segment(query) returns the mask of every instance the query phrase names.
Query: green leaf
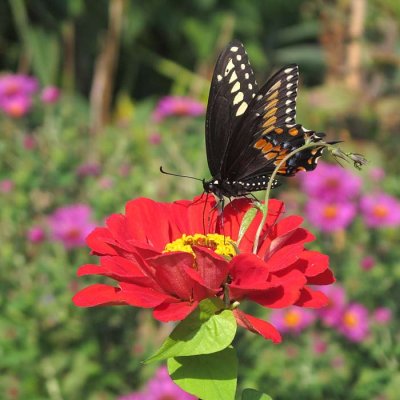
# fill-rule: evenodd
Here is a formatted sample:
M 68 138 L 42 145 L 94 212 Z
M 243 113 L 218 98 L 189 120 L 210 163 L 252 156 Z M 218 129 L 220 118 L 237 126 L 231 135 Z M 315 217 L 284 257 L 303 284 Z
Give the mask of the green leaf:
M 184 390 L 194 395 L 203 400 L 233 400 L 235 396 L 237 377 L 238 362 L 235 349 L 231 346 L 219 352 L 207 355 L 173 358 L 169 359 L 167 364 L 169 373 L 174 382 Z
M 271 400 L 273 399 L 269 396 L 254 389 L 245 389 L 242 394 L 242 400 Z
M 237 243 L 239 244 L 249 227 L 256 216 L 257 212 L 260 211 L 264 214 L 264 207 L 265 206 L 260 203 L 258 203 L 254 205 L 248 210 L 247 210 L 242 220 L 242 222 L 239 231 Z
M 219 299 L 205 299 L 200 303 L 198 308 L 185 319 L 178 324 L 156 353 L 144 362 L 147 363 L 158 360 L 166 359 L 171 357 L 186 356 L 215 353 L 221 351 L 230 345 L 236 333 L 237 326 L 235 318 L 231 310 L 224 310 L 220 312 L 223 307 L 223 302 Z

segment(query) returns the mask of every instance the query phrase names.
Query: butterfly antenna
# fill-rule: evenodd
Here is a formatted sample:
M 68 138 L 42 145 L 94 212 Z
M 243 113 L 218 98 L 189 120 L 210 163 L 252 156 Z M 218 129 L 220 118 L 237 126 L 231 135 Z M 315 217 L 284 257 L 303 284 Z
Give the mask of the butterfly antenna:
M 188 178 L 199 181 L 203 182 L 203 179 L 196 178 L 191 176 L 176 174 L 164 171 L 162 166 L 160 166 L 160 172 L 167 175 L 179 177 Z

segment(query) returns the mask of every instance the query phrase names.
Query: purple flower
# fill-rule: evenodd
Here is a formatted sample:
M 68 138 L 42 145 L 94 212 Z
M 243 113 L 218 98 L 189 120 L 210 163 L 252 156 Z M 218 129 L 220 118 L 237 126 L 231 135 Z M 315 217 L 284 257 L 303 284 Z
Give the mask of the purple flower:
M 188 97 L 180 96 L 166 96 L 159 101 L 153 113 L 153 121 L 160 122 L 167 117 L 172 115 L 185 116 L 196 116 L 203 115 L 205 111 L 205 105 L 195 100 Z
M 118 400 L 187 400 L 195 400 L 197 398 L 185 392 L 176 385 L 169 376 L 168 372 L 166 367 L 160 367 L 153 378 L 149 381 L 144 389 L 140 392 L 136 392 L 118 398 Z
M 14 189 L 14 185 L 15 186 L 13 181 L 9 179 L 4 179 L 0 181 L 0 193 L 7 194 L 5 193 L 9 193 Z
M 84 163 L 79 166 L 76 170 L 76 174 L 80 177 L 97 176 L 101 173 L 101 168 L 100 164 L 96 163 Z
M 310 199 L 307 203 L 305 209 L 307 215 L 308 221 L 322 231 L 329 232 L 334 232 L 346 228 L 352 221 L 356 213 L 356 208 L 352 203 L 345 201 L 341 202 L 331 201 L 327 201 L 320 199 Z
M 34 243 L 38 243 L 42 242 L 45 238 L 45 233 L 43 229 L 39 226 L 32 226 L 27 232 L 27 238 L 30 242 Z
M 361 204 L 360 204 L 363 217 L 365 222 L 368 227 L 376 227 L 395 226 L 400 225 L 400 202 L 396 198 L 384 193 L 377 193 L 379 194 L 364 196 L 361 200 Z
M 340 322 L 346 302 L 346 296 L 344 288 L 336 284 L 331 285 L 318 287 L 320 291 L 321 291 L 328 297 L 329 301 L 328 305 L 322 308 L 317 310 L 318 315 L 326 326 L 332 327 L 337 325 Z
M 271 312 L 269 320 L 281 333 L 291 333 L 298 334 L 310 325 L 315 321 L 315 314 L 307 310 L 301 308 L 295 307 L 290 307 L 285 309 L 278 309 Z
M 385 325 L 392 320 L 392 312 L 389 308 L 385 307 L 381 307 L 379 308 L 378 308 L 374 311 L 373 318 L 375 321 L 377 323 L 381 325 Z
M 362 305 L 357 303 L 354 303 L 349 305 L 344 311 L 342 315 L 337 329 L 350 340 L 354 342 L 360 342 L 364 340 L 367 336 L 369 332 L 368 310 Z
M 19 94 L 14 96 L 8 97 L 0 98 L 0 107 L 5 113 L 11 117 L 15 118 L 19 118 L 25 116 L 30 110 L 32 106 L 32 98 L 24 94 Z
M 354 198 L 359 194 L 362 182 L 360 177 L 337 165 L 325 163 L 319 163 L 318 167 L 313 171 L 306 174 L 299 174 L 303 190 L 311 197 L 334 201 L 346 200 Z
M 89 206 L 82 204 L 76 204 L 58 208 L 49 218 L 49 222 L 53 239 L 62 242 L 67 250 L 76 247 L 84 246 L 86 236 L 94 229 L 95 225 L 91 220 L 91 210 Z
M 60 89 L 54 86 L 47 86 L 42 90 L 41 97 L 42 102 L 47 104 L 51 104 L 55 103 L 59 100 L 60 94 Z

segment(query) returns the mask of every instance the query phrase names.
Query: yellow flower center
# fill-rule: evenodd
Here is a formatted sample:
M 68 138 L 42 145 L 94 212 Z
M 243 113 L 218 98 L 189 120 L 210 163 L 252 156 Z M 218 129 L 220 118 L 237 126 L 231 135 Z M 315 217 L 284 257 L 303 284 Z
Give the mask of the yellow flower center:
M 388 210 L 386 206 L 377 204 L 379 205 L 377 205 L 374 207 L 373 212 L 374 215 L 379 218 L 385 218 L 388 214 Z
M 218 234 L 209 234 L 205 235 L 199 234 L 189 235 L 183 234 L 182 237 L 166 245 L 163 253 L 179 251 L 191 253 L 191 254 L 195 255 L 192 246 L 197 246 L 206 247 L 214 251 L 215 253 L 228 258 L 232 258 L 236 255 L 236 251 L 232 240 L 229 236 L 225 236 Z
M 358 323 L 358 321 L 357 317 L 354 313 L 350 312 L 346 312 L 343 318 L 344 324 L 351 328 L 355 327 Z
M 329 205 L 324 208 L 323 213 L 324 217 L 329 218 L 327 219 L 335 218 L 337 215 L 337 207 L 334 205 Z
M 301 321 L 301 314 L 294 310 L 290 310 L 288 311 L 287 311 L 284 318 L 285 322 L 288 327 L 294 327 L 298 326 Z

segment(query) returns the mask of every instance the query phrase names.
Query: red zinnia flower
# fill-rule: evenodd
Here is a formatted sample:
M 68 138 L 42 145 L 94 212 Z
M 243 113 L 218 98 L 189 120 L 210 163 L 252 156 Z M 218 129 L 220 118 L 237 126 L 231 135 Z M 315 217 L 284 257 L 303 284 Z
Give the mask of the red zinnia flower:
M 312 289 L 308 285 L 330 284 L 335 280 L 328 266 L 328 257 L 322 254 L 304 249 L 304 244 L 312 240 L 314 236 L 299 226 L 303 220 L 295 215 L 276 222 L 283 211 L 283 203 L 276 200 L 270 200 L 267 222 L 261 235 L 257 254 L 251 254 L 255 233 L 262 216 L 257 215 L 238 246 L 240 254 L 235 249 L 243 216 L 252 205 L 248 199 L 235 200 L 224 208 L 223 218 L 216 215 L 214 198 L 205 199 L 197 198 L 192 202 L 184 200 L 171 203 L 159 203 L 142 198 L 128 202 L 125 215 L 115 214 L 108 218 L 106 228 L 96 228 L 86 239 L 94 254 L 100 256 L 101 265 L 83 265 L 78 272 L 79 276 L 92 274 L 105 275 L 119 282 L 118 288 L 102 284 L 91 285 L 75 295 L 74 303 L 79 306 L 91 306 L 115 304 L 126 304 L 139 307 L 152 308 L 154 317 L 161 321 L 176 321 L 184 319 L 205 298 L 228 295 L 231 304 L 247 298 L 265 307 L 280 308 L 292 305 L 307 307 L 323 307 L 327 302 L 325 295 Z M 234 313 L 239 324 L 250 330 L 276 342 L 281 340 L 278 331 L 267 322 L 247 314 L 235 308 Z M 204 235 L 205 226 L 216 227 Z

